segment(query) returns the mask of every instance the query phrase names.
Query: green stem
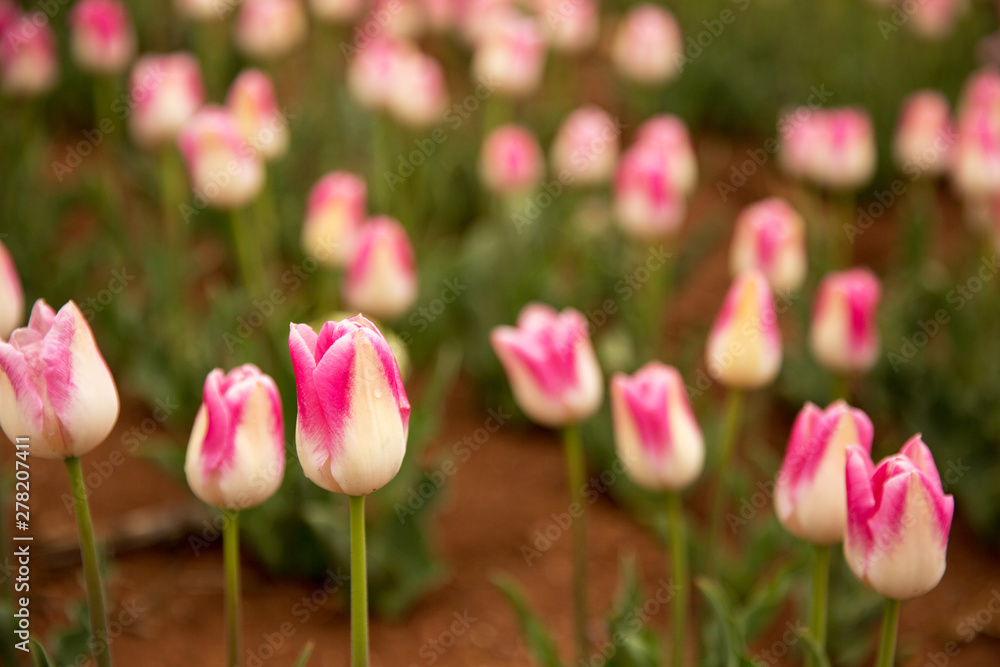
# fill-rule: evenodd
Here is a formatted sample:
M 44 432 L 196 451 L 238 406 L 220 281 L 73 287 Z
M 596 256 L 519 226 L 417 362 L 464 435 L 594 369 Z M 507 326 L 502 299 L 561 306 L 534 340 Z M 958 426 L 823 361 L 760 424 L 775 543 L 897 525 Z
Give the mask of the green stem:
M 814 558 L 812 576 L 812 604 L 810 622 L 810 631 L 820 650 L 825 650 L 826 640 L 829 578 L 831 551 L 829 546 L 815 545 L 814 550 Z M 810 654 L 807 665 L 813 666 L 817 664 L 814 657 Z
M 82 471 L 81 463 L 79 457 L 70 457 L 65 460 L 72 493 L 80 543 L 80 549 L 86 584 L 91 632 L 94 642 L 93 648 L 95 661 L 99 667 L 111 667 L 110 640 L 107 630 L 103 591 L 100 576 L 100 569 L 87 496 L 87 489 Z
M 177 214 L 177 207 L 179 203 L 178 178 L 180 171 L 179 155 L 177 149 L 172 146 L 165 146 L 160 155 L 160 179 L 161 213 L 165 230 L 171 249 L 180 248 L 182 241 L 181 229 Z
M 351 660 L 352 667 L 367 667 L 369 663 L 368 605 L 367 592 L 367 567 L 366 560 L 364 496 L 350 496 L 351 568 Z
M 662 271 L 665 275 L 659 276 L 650 271 L 649 285 L 646 289 L 645 310 L 643 331 L 637 333 L 640 339 L 637 343 L 637 350 L 644 351 L 647 358 L 658 359 L 664 347 L 664 314 L 673 291 L 674 269 L 672 257 L 667 259 Z M 637 268 L 645 265 L 645 260 L 648 254 L 646 245 L 639 245 Z M 669 254 L 673 249 L 665 242 Z M 645 345 L 643 340 L 646 336 Z
M 935 226 L 935 182 L 932 178 L 925 175 L 914 183 L 910 200 L 911 204 L 904 245 L 904 264 L 905 270 L 912 274 L 918 274 L 922 267 L 928 252 L 928 244 L 933 235 Z
M 847 374 L 837 374 L 834 378 L 834 393 L 833 400 L 843 400 L 847 402 L 850 402 L 851 384 L 851 377 Z
M 741 418 L 743 394 L 740 389 L 733 388 L 729 390 L 721 450 L 717 471 L 711 519 L 711 529 L 709 541 L 709 572 L 713 575 L 717 565 L 721 547 L 720 534 L 728 480 Z
M 885 602 L 883 620 L 882 637 L 876 667 L 893 667 L 897 640 L 900 601 L 886 598 Z
M 372 120 L 372 142 L 373 158 L 372 163 L 373 171 L 370 183 L 373 185 L 373 196 L 376 209 L 387 214 L 392 215 L 391 202 L 395 194 L 386 177 L 395 170 L 391 153 L 394 145 L 394 128 L 392 120 L 383 113 L 375 113 Z M 406 187 L 407 183 L 396 180 L 395 188 Z
M 684 655 L 686 631 L 686 618 L 688 603 L 689 577 L 688 567 L 687 538 L 679 491 L 668 494 L 668 515 L 671 533 L 671 554 L 674 580 L 677 592 L 672 598 L 673 610 L 673 667 L 681 667 L 684 663 Z
M 245 209 L 233 209 L 230 216 L 232 225 L 233 242 L 236 252 L 239 269 L 244 287 L 252 297 L 260 297 L 264 294 L 263 281 L 262 262 L 259 241 L 255 233 L 255 228 L 252 215 L 247 215 Z
M 223 539 L 226 586 L 225 590 L 226 598 L 226 625 L 227 667 L 240 667 L 240 644 L 241 612 L 239 533 L 239 511 L 226 509 L 224 513 Z
M 581 437 L 578 425 L 570 425 L 564 431 L 564 441 L 571 501 L 570 512 L 571 516 L 578 516 L 572 523 L 572 537 L 573 563 L 572 586 L 574 625 L 578 661 L 584 660 L 588 650 L 586 576 L 586 525 L 585 508 L 582 497 L 585 473 L 585 463 Z

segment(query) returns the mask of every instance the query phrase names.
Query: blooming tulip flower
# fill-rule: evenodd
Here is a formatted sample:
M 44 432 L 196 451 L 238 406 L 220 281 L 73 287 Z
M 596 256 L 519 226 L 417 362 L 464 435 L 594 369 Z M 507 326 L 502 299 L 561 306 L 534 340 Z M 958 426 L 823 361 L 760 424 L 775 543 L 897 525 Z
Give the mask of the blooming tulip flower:
M 702 471 L 705 455 L 704 441 L 701 430 L 694 416 L 682 377 L 675 368 L 655 361 L 648 363 L 632 376 L 619 373 L 612 378 L 610 391 L 616 448 L 629 476 L 638 484 L 652 491 L 677 491 L 690 485 Z
M 690 196 L 697 184 L 697 161 L 687 128 L 682 120 L 668 113 L 650 118 L 637 128 L 634 145 L 650 146 L 659 150 L 667 161 L 672 178 L 681 192 Z
M 415 260 L 412 246 L 404 229 L 397 221 L 386 216 L 377 216 L 360 228 L 349 261 L 343 286 L 345 302 L 351 308 L 360 310 L 380 319 L 393 319 L 405 313 L 416 301 L 418 289 Z
M 615 33 L 611 55 L 613 64 L 621 75 L 640 83 L 650 85 L 664 83 L 676 77 L 681 71 L 680 63 L 684 62 L 682 34 L 674 15 L 661 7 L 651 4 L 641 4 L 635 6 L 624 16 Z
M 56 41 L 47 17 L 40 12 L 30 12 L 11 19 L 0 37 L 0 79 L 3 91 L 13 96 L 30 97 L 41 95 L 53 88 L 57 80 L 59 68 Z
M 543 158 L 537 139 L 531 131 L 521 126 L 511 124 L 499 127 L 488 134 L 484 140 L 479 161 L 479 172 L 484 185 L 490 190 L 499 194 L 508 195 L 523 193 L 532 189 L 540 182 L 544 170 Z
M 45 459 L 80 457 L 96 447 L 109 435 L 117 420 L 120 404 L 114 380 L 97 346 L 90 328 L 76 304 L 71 300 L 56 313 L 42 299 L 34 305 L 28 325 L 13 332 L 8 342 L 0 341 L 0 426 L 11 441 L 19 437 L 29 437 L 31 456 Z
M 972 76 L 966 86 L 958 109 L 957 124 L 957 139 L 953 149 L 951 164 L 951 177 L 961 195 L 970 200 L 980 200 L 991 199 L 1000 193 L 1000 73 L 986 68 Z
M 599 407 L 603 394 L 601 371 L 588 334 L 586 320 L 577 310 L 567 309 L 560 313 L 546 305 L 536 303 L 525 306 L 518 318 L 517 327 L 503 326 L 494 329 L 489 339 L 507 374 L 515 398 L 523 411 L 536 422 L 551 427 L 562 427 L 577 423 L 591 416 Z
M 393 96 L 403 55 L 407 48 L 401 42 L 383 37 L 375 37 L 356 53 L 354 58 L 349 62 L 346 73 L 348 89 L 355 100 L 364 108 L 382 110 L 387 108 Z
M 196 193 L 214 208 L 229 210 L 241 208 L 255 198 L 263 187 L 265 175 L 263 164 L 259 155 L 247 149 L 247 143 L 232 113 L 223 107 L 210 105 L 201 109 L 186 124 L 178 140 L 179 148 L 187 166 L 191 184 Z
M 285 463 L 282 408 L 277 386 L 271 378 L 254 365 L 246 364 L 227 373 L 215 368 L 206 378 L 202 404 L 196 416 L 186 455 L 185 470 L 189 486 L 198 498 L 211 505 L 225 509 L 246 509 L 258 505 L 276 492 L 282 481 Z
M 533 4 L 535 12 L 539 19 L 553 50 L 570 54 L 580 53 L 595 45 L 599 35 L 599 14 L 596 0 L 575 0 L 569 7 L 561 0 L 534 0 Z
M 310 0 L 309 5 L 314 16 L 321 21 L 336 23 L 349 23 L 358 17 L 366 5 L 366 0 Z
M 805 243 L 805 224 L 801 217 L 784 199 L 772 197 L 748 206 L 738 215 L 730 248 L 730 269 L 734 275 L 753 269 L 761 271 L 767 278 L 773 288 L 780 292 L 797 291 L 805 279 L 807 263 L 807 251 Z
M 123 71 L 135 53 L 135 35 L 128 13 L 124 5 L 117 0 L 81 0 L 73 9 L 70 16 L 71 38 L 71 47 L 74 58 L 81 68 L 94 73 L 113 74 Z
M 396 84 L 391 87 L 387 103 L 388 111 L 399 121 L 405 125 L 415 129 L 427 128 L 443 117 L 448 101 L 448 93 L 443 69 L 437 60 L 414 48 L 405 50 L 399 61 L 395 74 Z
M 618 222 L 629 235 L 644 240 L 673 236 L 679 229 L 687 209 L 683 194 L 674 179 L 664 153 L 657 148 L 640 144 L 628 149 L 618 164 L 614 187 L 615 208 Z
M 0 240 L 0 340 L 6 340 L 17 327 L 23 322 L 25 302 L 23 288 L 16 267 L 10 254 L 5 245 Z
M 544 66 L 546 44 L 539 25 L 534 19 L 518 15 L 512 12 L 499 13 L 492 25 L 488 26 L 478 40 L 473 56 L 472 69 L 475 78 L 488 83 L 495 93 L 508 96 L 523 97 L 533 93 L 540 87 Z
M 237 47 L 245 54 L 251 57 L 263 60 L 275 59 L 284 56 L 304 39 L 307 29 L 307 16 L 299 0 L 243 0 L 235 25 L 235 39 Z
M 136 102 L 130 117 L 130 129 L 135 141 L 145 148 L 157 148 L 174 141 L 184 125 L 204 103 L 205 95 L 200 68 L 194 56 L 188 53 L 175 53 L 163 55 L 147 55 L 138 59 L 132 69 L 130 80 L 130 98 Z
M 785 529 L 801 539 L 817 545 L 832 545 L 842 540 L 846 526 L 847 506 L 843 472 L 846 464 L 846 451 L 849 446 L 857 446 L 867 453 L 871 450 L 873 434 L 872 423 L 865 413 L 848 405 L 843 401 L 837 401 L 824 410 L 807 402 L 796 418 L 776 485 L 774 501 L 777 516 Z
M 561 124 L 553 141 L 551 149 L 551 161 L 553 170 L 563 181 L 583 185 L 594 185 L 608 180 L 612 175 L 618 160 L 620 131 L 617 122 L 606 111 L 594 106 L 584 106 L 572 112 Z
M 858 372 L 869 369 L 876 361 L 879 349 L 879 337 L 876 316 L 876 310 L 881 297 L 881 285 L 876 275 L 866 268 L 857 268 L 842 272 L 832 272 L 824 276 L 817 291 L 810 331 L 810 345 L 813 353 L 821 364 L 831 370 L 842 373 Z
M 232 83 L 227 96 L 226 105 L 235 118 L 246 140 L 253 149 L 259 151 L 265 160 L 272 160 L 282 155 L 287 151 L 289 140 L 288 127 L 277 103 L 273 84 L 265 73 L 256 69 L 249 69 L 240 73 Z
M 961 10 L 965 8 L 965 0 L 923 0 L 914 6 L 910 16 L 910 25 L 918 35 L 932 40 L 941 39 L 951 32 Z
M 799 108 L 783 118 L 779 124 L 781 139 L 781 158 L 784 167 L 791 175 L 809 180 L 819 186 L 836 190 L 848 190 L 860 188 L 872 178 L 876 164 L 876 151 L 872 121 L 867 112 L 858 108 L 846 108 L 822 110 Z
M 308 478 L 324 489 L 353 496 L 370 494 L 388 483 L 398 472 L 404 456 L 410 416 L 410 408 L 397 363 L 387 342 L 373 323 L 359 315 L 345 320 L 325 323 L 318 336 L 307 324 L 291 324 L 289 346 L 296 378 L 298 411 L 296 442 L 299 459 Z
M 905 600 L 925 594 L 938 584 L 946 570 L 946 551 L 954 508 L 953 496 L 945 495 L 931 452 L 918 434 L 911 438 L 897 454 L 886 458 L 876 468 L 862 447 L 849 447 L 846 466 L 847 524 L 844 546 L 845 560 L 856 576 L 880 594 L 893 600 Z
M 319 180 L 310 191 L 302 237 L 302 244 L 305 252 L 326 266 L 337 267 L 346 265 L 358 230 L 365 219 L 367 194 L 365 182 L 353 174 L 345 172 L 331 172 Z
M 383 33 L 390 38 L 401 40 L 415 40 L 425 31 L 427 19 L 424 8 L 418 0 L 372 0 L 371 9 L 366 20 L 362 20 L 361 24 L 372 23 L 379 25 Z
M 948 167 L 951 148 L 955 141 L 955 132 L 952 126 L 950 108 L 947 99 L 940 93 L 930 90 L 923 90 L 912 94 L 904 102 L 897 125 L 894 141 L 894 155 L 897 163 L 906 174 L 914 178 L 923 174 L 939 177 Z
M 706 349 L 706 359 L 709 375 L 731 388 L 744 389 L 759 388 L 772 382 L 779 372 L 782 359 L 782 343 L 771 288 L 765 276 L 757 270 L 750 270 L 737 276 L 726 295 L 722 308 L 710 332 Z

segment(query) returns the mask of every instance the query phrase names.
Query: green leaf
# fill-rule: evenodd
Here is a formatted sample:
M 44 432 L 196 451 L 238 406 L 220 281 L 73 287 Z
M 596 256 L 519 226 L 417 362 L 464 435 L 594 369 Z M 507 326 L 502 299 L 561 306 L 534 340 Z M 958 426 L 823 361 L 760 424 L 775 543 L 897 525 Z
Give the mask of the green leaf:
M 53 664 L 48 655 L 45 649 L 39 641 L 31 637 L 30 644 L 30 649 L 33 665 L 35 667 L 53 667 Z
M 814 660 L 817 667 L 830 667 L 829 660 L 824 650 L 810 632 L 800 632 L 796 631 L 796 635 L 802 640 L 807 652 Z
M 553 638 L 542 622 L 531 610 L 517 582 L 507 574 L 501 574 L 493 577 L 492 581 L 507 598 L 512 606 L 528 646 L 537 662 L 544 667 L 562 667 Z
M 741 620 L 736 612 L 730 599 L 719 583 L 705 577 L 697 577 L 695 581 L 696 585 L 708 601 L 719 622 L 725 649 L 725 664 L 729 667 L 739 667 L 746 656 L 746 646 L 745 633 Z
M 779 569 L 770 579 L 757 586 L 746 601 L 739 613 L 740 621 L 745 630 L 748 641 L 753 639 L 768 627 L 777 611 L 785 601 L 792 586 L 800 573 L 800 563 L 792 562 Z
M 646 600 L 639 582 L 639 574 L 634 557 L 622 558 L 619 570 L 619 586 L 615 602 L 606 622 L 607 633 L 614 651 L 603 651 L 607 657 L 604 667 L 657 667 L 660 663 L 659 657 L 661 653 L 657 634 L 647 625 L 643 625 L 642 607 Z
M 306 667 L 315 645 L 314 641 L 308 641 L 297 659 L 295 663 L 295 667 Z

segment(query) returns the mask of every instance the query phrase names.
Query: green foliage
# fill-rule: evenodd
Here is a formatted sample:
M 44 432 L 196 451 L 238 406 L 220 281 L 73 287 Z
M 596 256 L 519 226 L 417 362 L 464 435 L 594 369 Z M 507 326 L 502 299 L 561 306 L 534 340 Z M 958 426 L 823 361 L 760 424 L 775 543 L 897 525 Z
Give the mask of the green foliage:
M 513 578 L 505 574 L 494 576 L 493 582 L 507 598 L 513 609 L 521 630 L 522 635 L 527 643 L 536 663 L 544 667 L 563 667 L 563 663 L 560 661 L 554 640 L 542 621 L 532 611 L 519 586 Z

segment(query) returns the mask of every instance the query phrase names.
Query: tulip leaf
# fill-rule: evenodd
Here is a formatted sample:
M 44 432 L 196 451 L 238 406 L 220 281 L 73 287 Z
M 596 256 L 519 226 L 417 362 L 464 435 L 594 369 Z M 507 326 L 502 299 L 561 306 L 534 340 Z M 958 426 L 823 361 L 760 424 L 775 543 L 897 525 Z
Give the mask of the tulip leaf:
M 295 667 L 306 667 L 307 664 L 315 647 L 315 643 L 310 640 L 305 645 L 295 663 L 294 662 Z
M 644 596 L 639 581 L 639 574 L 634 557 L 623 558 L 620 565 L 619 586 L 615 602 L 606 622 L 608 641 L 594 649 L 605 657 L 604 667 L 657 667 L 660 663 L 660 649 L 657 633 L 650 628 L 647 622 L 652 615 L 647 615 L 642 608 L 649 598 Z
M 728 595 L 719 583 L 705 577 L 697 577 L 695 581 L 696 585 L 708 602 L 718 621 L 722 637 L 725 663 L 726 667 L 739 667 L 746 656 L 746 649 L 745 632 L 740 619 Z
M 525 640 L 537 663 L 545 667 L 562 667 L 557 651 L 555 642 L 547 628 L 529 606 L 517 582 L 510 576 L 506 574 L 501 574 L 493 577 L 493 582 L 507 598 L 513 608 Z
M 803 644 L 807 653 L 813 658 L 813 663 L 818 667 L 830 667 L 830 663 L 825 651 L 809 631 L 802 632 L 798 631 L 795 633 Z
M 34 667 L 53 667 L 53 664 L 42 644 L 34 638 L 31 638 L 30 643 L 30 650 L 33 666 Z

